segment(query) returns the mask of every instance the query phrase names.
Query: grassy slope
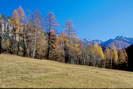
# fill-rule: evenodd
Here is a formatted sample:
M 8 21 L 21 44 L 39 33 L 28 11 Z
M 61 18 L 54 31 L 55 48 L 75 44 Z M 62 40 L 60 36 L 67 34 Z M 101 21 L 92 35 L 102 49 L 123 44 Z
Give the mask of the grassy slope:
M 131 72 L 120 71 L 114 70 L 110 70 L 97 68 L 85 66 L 76 65 L 64 64 L 56 62 L 45 60 L 38 60 L 27 58 L 20 57 L 11 55 L 7 55 L 3 54 L 1 55 L 0 56 L 0 87 L 4 88 L 2 87 L 24 88 L 28 87 L 29 88 L 52 88 L 97 88 L 126 88 L 133 87 L 133 73 Z

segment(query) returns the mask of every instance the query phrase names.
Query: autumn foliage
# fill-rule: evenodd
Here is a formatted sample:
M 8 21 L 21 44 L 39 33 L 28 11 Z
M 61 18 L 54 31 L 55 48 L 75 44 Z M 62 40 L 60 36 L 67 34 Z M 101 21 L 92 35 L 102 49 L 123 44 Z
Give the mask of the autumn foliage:
M 47 58 L 47 59 L 62 62 L 74 64 L 79 64 L 84 65 L 101 67 L 108 68 L 121 68 L 121 66 L 127 67 L 128 63 L 128 57 L 126 52 L 125 49 L 118 50 L 115 46 L 108 48 L 104 49 L 98 44 L 89 45 L 85 45 L 77 36 L 76 38 L 76 29 L 75 29 L 72 21 L 68 20 L 64 26 L 62 33 L 61 31 L 60 33 L 58 28 L 59 24 L 54 13 L 50 12 L 44 17 L 39 10 L 37 10 L 27 17 L 26 14 L 22 7 L 19 7 L 19 8 L 13 11 L 13 15 L 9 18 L 4 18 L 0 17 L 0 52 L 14 54 L 22 56 L 36 58 L 40 59 Z

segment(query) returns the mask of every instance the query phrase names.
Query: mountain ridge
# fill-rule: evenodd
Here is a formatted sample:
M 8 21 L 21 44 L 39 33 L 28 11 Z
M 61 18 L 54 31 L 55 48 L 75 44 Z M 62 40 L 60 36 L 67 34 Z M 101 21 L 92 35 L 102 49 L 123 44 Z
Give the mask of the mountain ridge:
M 119 49 L 126 48 L 133 44 L 133 38 L 132 37 L 118 36 L 113 39 L 110 39 L 106 41 L 98 40 L 86 40 L 88 39 L 83 40 L 84 44 L 89 45 L 96 44 L 96 43 L 106 48 L 111 48 L 112 46 L 116 46 L 118 50 Z

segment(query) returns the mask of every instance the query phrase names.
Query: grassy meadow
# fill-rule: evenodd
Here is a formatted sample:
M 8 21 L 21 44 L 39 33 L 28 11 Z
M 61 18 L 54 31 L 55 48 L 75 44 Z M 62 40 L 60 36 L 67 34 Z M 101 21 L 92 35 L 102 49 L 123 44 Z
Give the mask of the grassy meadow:
M 112 70 L 98 68 L 85 66 L 78 65 L 74 65 L 61 63 L 56 62 L 47 60 L 39 60 L 28 58 L 21 57 L 13 55 L 3 54 L 1 54 L 0 57 L 0 87 L 3 88 L 132 88 L 133 86 L 133 73 L 124 71 Z

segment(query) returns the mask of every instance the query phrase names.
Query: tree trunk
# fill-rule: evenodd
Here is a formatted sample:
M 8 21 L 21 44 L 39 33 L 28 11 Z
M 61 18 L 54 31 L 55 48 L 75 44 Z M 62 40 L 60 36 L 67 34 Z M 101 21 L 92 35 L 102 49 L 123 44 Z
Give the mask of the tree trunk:
M 37 35 L 35 31 L 34 43 L 34 47 L 33 54 L 33 58 L 35 58 L 36 53 L 36 49 L 37 39 Z
M 1 46 L 2 42 L 2 37 L 0 35 L 0 55 L 2 51 L 2 44 Z

